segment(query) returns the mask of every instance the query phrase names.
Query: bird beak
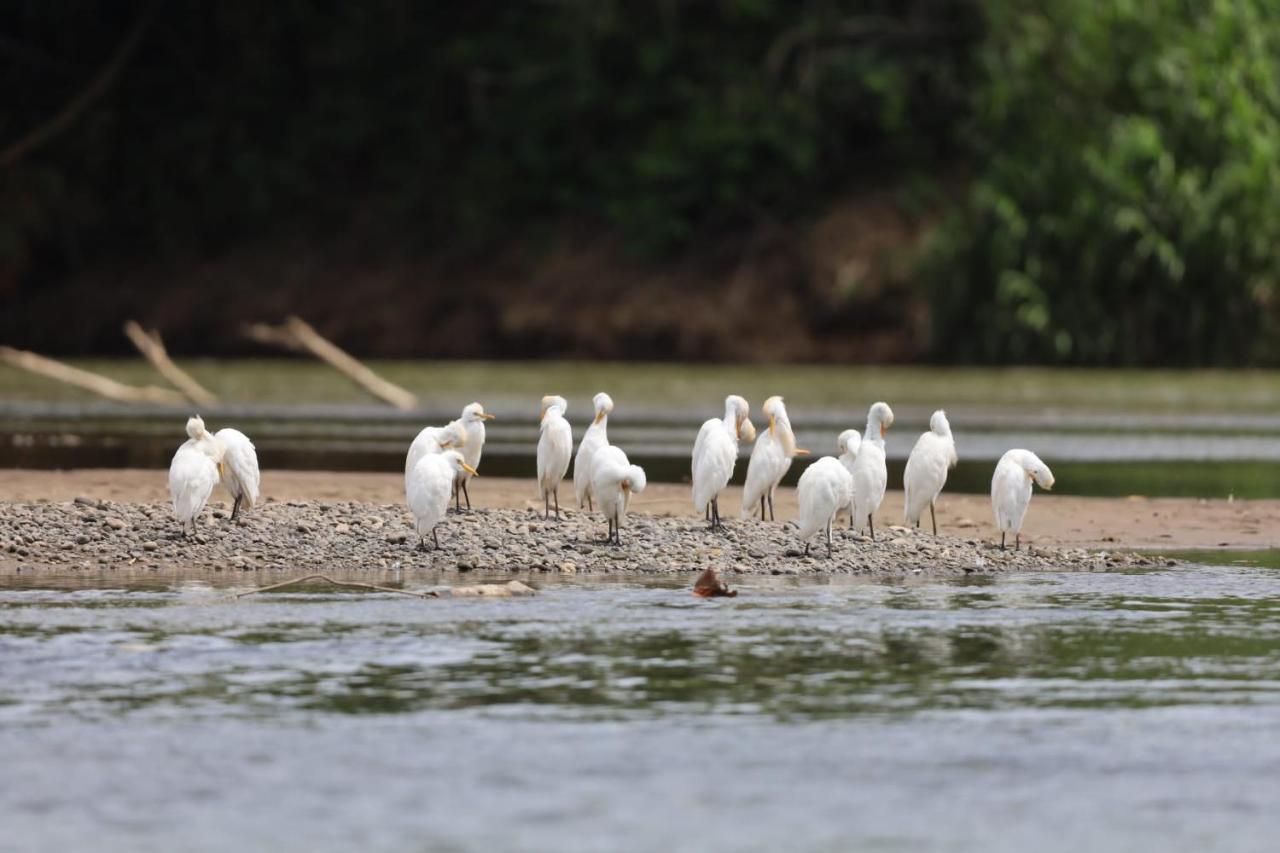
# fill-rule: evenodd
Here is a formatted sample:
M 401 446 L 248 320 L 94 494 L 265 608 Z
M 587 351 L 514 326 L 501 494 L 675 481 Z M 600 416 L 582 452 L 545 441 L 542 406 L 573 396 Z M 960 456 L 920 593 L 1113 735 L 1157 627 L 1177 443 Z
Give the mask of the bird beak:
M 603 410 L 596 413 L 593 424 L 599 424 L 606 414 Z
M 811 455 L 811 451 L 806 449 L 796 448 L 794 454 L 798 456 L 806 456 Z
M 479 475 L 476 469 L 464 462 L 460 464 L 464 471 L 473 476 L 479 476 Z
M 545 420 L 545 416 L 547 411 L 547 407 L 542 407 L 540 412 L 539 421 Z
M 479 417 L 484 420 L 492 420 L 496 417 L 493 414 L 484 412 L 479 413 Z
M 224 476 L 225 467 L 224 463 L 217 463 L 217 468 L 218 474 L 220 478 Z
M 769 431 L 772 435 L 775 431 L 775 416 L 771 415 L 769 419 Z
M 880 428 L 880 435 L 882 438 L 886 435 L 888 427 L 885 424 L 881 423 Z

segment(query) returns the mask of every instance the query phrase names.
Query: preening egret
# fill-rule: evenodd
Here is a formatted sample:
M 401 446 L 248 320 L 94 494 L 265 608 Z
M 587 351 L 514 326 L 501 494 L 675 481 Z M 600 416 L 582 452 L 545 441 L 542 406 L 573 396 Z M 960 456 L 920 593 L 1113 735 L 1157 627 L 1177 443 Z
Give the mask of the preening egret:
M 825 527 L 829 556 L 832 552 L 832 523 L 839 510 L 852 501 L 853 477 L 839 459 L 834 457 L 824 457 L 811 464 L 802 474 L 797 485 L 797 496 L 799 504 L 799 538 L 805 542 L 805 552 L 807 556 L 812 536 Z
M 893 413 L 887 403 L 877 402 L 870 407 L 867 424 L 852 468 L 853 484 L 853 508 L 851 524 L 857 530 L 861 530 L 864 522 L 869 527 L 871 538 L 875 539 L 873 516 L 882 503 L 887 486 L 887 469 L 883 437 L 893 422 Z
M 454 493 L 457 509 L 461 511 L 461 500 L 465 497 L 468 511 L 471 507 L 467 485 L 479 465 L 485 440 L 485 421 L 493 419 L 494 415 L 487 413 L 479 402 L 472 402 L 463 409 L 461 417 L 450 424 L 459 424 L 465 435 L 465 442 L 462 446 L 461 452 L 470 472 L 463 470 L 457 475 L 454 485 Z
M 646 476 L 643 468 L 631 464 L 622 449 L 610 445 L 599 449 L 592 456 L 591 467 L 592 490 L 609 524 L 608 541 L 616 545 L 621 545 L 620 527 L 627 510 L 631 496 L 642 492 L 646 485 Z
M 938 409 L 930 418 L 930 430 L 922 434 L 913 448 L 906 463 L 903 482 L 904 490 L 905 522 L 910 526 L 919 527 L 922 514 L 926 505 L 930 511 L 933 533 L 937 534 L 935 502 L 945 484 L 949 469 L 955 466 L 958 461 L 953 435 L 945 412 Z
M 578 508 L 592 509 L 592 477 L 591 466 L 593 456 L 599 449 L 608 445 L 607 434 L 607 420 L 614 407 L 613 401 L 608 394 L 601 392 L 593 397 L 594 419 L 581 440 L 574 465 L 574 485 Z
M 223 428 L 213 435 L 222 444 L 224 451 L 221 482 L 234 499 L 231 521 L 235 521 L 242 510 L 251 510 L 258 501 L 260 489 L 260 471 L 255 447 L 247 436 L 233 428 Z
M 168 479 L 173 507 L 185 536 L 188 523 L 194 533 L 197 521 L 222 474 L 224 448 L 216 437 L 206 430 L 203 420 L 197 415 L 187 420 L 186 429 L 189 439 L 178 448 L 171 462 Z
M 570 425 L 564 416 L 567 409 L 567 401 L 561 396 L 545 396 L 542 400 L 540 437 L 537 448 L 537 478 L 541 495 L 544 499 L 544 519 L 550 516 L 550 501 L 554 497 L 556 519 L 560 519 L 558 500 L 558 488 L 567 471 L 572 454 L 572 433 Z
M 435 547 L 439 548 L 437 526 L 448 510 L 451 488 L 461 473 L 476 476 L 476 470 L 466 462 L 462 453 L 457 450 L 445 450 L 440 453 L 429 453 L 422 456 L 406 478 L 406 497 L 407 503 L 415 518 L 415 530 L 420 539 L 419 548 L 425 551 L 425 535 L 431 533 Z
M 1046 490 L 1051 490 L 1054 483 L 1054 476 L 1046 464 L 1033 452 L 1023 449 L 1012 449 L 1005 453 L 998 462 L 992 480 L 992 504 L 997 527 L 1001 533 L 1001 550 L 1005 549 L 1005 539 L 1008 532 L 1015 532 L 1015 551 L 1020 547 L 1020 530 L 1031 498 L 1033 481 Z
M 855 462 L 861 446 L 861 435 L 857 429 L 846 429 L 838 436 L 837 445 L 838 459 L 849 473 L 852 479 Z M 853 527 L 853 513 L 854 509 L 851 489 L 848 502 L 840 507 L 838 511 L 843 511 L 847 509 L 850 515 L 850 526 Z
M 466 443 L 466 433 L 460 421 L 455 420 L 442 427 L 427 427 L 420 431 L 411 444 L 406 457 L 405 472 L 406 478 L 422 457 L 428 454 L 436 454 L 449 449 L 461 449 Z
M 757 500 L 760 504 L 761 521 L 765 519 L 766 503 L 770 520 L 773 520 L 772 496 L 775 488 L 789 469 L 793 455 L 809 455 L 809 450 L 797 449 L 795 439 L 782 397 L 774 396 L 766 400 L 762 407 L 763 414 L 768 418 L 769 426 L 756 440 L 749 460 L 741 511 L 741 517 L 745 518 L 752 513 Z
M 722 526 L 718 506 L 718 496 L 728 484 L 732 476 L 738 454 L 740 438 L 754 435 L 754 428 L 748 418 L 749 407 L 745 398 L 732 394 L 725 399 L 724 419 L 710 419 L 703 423 L 695 441 L 692 456 L 692 495 L 695 510 L 706 513 L 712 529 Z

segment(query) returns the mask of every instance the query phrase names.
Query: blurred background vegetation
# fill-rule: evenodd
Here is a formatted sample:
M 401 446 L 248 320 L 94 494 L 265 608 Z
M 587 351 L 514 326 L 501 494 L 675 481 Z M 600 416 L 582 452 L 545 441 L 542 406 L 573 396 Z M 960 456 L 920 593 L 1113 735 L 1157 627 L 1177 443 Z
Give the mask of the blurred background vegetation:
M 1007 362 L 1104 365 L 1271 365 L 1280 362 L 1280 78 L 1280 6 L 1261 0 L 883 0 L 452 3 L 329 0 L 113 2 L 19 0 L 0 8 L 0 341 L 71 354 L 127 352 L 118 324 L 130 315 L 159 326 L 177 353 L 242 354 L 253 348 L 233 333 L 238 324 L 297 311 L 359 353 L 404 357 L 580 357 Z

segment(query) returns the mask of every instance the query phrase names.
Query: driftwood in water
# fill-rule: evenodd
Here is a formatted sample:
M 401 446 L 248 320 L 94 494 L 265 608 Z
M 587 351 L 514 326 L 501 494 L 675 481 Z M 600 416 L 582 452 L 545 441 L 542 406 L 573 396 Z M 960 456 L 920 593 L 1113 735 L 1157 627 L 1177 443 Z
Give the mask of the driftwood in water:
M 700 597 L 734 597 L 738 594 L 736 590 L 731 590 L 720 578 L 714 568 L 708 568 L 696 579 L 693 591 L 694 595 Z
M 324 574 L 312 574 L 238 593 L 234 597 L 239 598 L 254 594 L 280 589 L 307 581 L 316 580 L 324 581 L 336 586 L 381 592 L 392 593 L 421 598 L 434 598 L 439 597 L 439 593 L 431 590 L 421 591 L 406 590 L 366 583 L 350 581 L 340 581 Z
M 144 330 L 137 322 L 130 320 L 124 324 L 124 332 L 139 351 L 157 371 L 194 404 L 200 407 L 208 407 L 216 402 L 216 397 L 171 360 L 157 330 Z
M 101 375 L 65 364 L 34 353 L 0 345 L 0 361 L 50 379 L 77 387 L 118 402 L 179 404 L 184 402 L 183 396 L 171 390 L 152 386 L 133 386 L 124 384 Z
M 245 336 L 262 344 L 308 353 L 326 362 L 374 396 L 399 409 L 408 410 L 415 408 L 417 404 L 416 397 L 410 392 L 380 377 L 353 357 L 320 335 L 314 328 L 298 317 L 292 315 L 280 327 L 257 322 L 242 329 Z

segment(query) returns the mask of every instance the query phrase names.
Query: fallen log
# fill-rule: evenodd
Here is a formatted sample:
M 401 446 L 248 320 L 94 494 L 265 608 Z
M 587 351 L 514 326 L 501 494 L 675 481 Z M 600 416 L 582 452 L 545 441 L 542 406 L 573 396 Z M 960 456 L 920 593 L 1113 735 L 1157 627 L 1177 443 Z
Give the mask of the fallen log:
M 62 363 L 31 352 L 0 345 L 0 361 L 55 381 L 74 386 L 117 402 L 180 404 L 186 401 L 181 394 L 168 389 L 151 386 L 133 386 L 118 382 L 107 377 Z
M 146 331 L 137 322 L 130 320 L 124 324 L 124 333 L 154 368 L 189 400 L 198 407 L 206 408 L 216 403 L 216 396 L 202 386 L 192 377 L 173 362 L 169 356 L 158 331 L 154 330 Z

